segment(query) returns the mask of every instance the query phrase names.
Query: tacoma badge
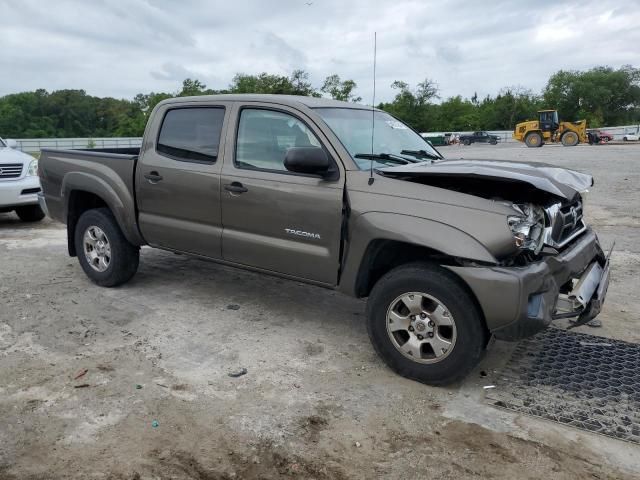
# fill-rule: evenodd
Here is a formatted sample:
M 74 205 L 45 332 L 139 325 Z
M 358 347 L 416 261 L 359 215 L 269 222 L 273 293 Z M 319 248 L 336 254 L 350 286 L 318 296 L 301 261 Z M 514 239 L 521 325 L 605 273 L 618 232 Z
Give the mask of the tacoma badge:
M 316 239 L 320 240 L 321 236 L 319 234 L 315 233 L 311 233 L 300 230 L 285 228 L 285 231 L 287 234 L 299 236 Z

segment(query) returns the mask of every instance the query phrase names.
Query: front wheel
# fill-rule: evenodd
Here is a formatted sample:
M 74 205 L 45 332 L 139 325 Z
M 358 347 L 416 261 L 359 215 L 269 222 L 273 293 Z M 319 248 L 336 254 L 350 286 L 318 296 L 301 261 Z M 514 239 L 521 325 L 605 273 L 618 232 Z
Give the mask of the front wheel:
M 378 353 L 391 369 L 403 376 L 431 385 L 446 385 L 461 379 L 475 367 L 483 356 L 488 338 L 488 334 L 476 303 L 462 282 L 450 272 L 442 268 L 428 264 L 409 264 L 397 268 L 384 275 L 374 286 L 367 303 L 367 327 L 372 344 Z
M 95 283 L 101 286 L 110 287 L 119 285 L 128 281 L 136 273 L 139 262 L 139 248 L 131 244 L 124 236 L 111 211 L 106 208 L 87 210 L 80 217 L 76 226 L 74 238 L 76 250 L 80 264 L 86 275 Z
M 463 142 L 464 145 L 467 146 L 471 144 L 471 141 L 469 139 L 465 139 Z
M 561 142 L 563 146 L 574 146 L 578 144 L 579 140 L 579 139 L 578 135 L 574 132 L 571 131 L 564 134 L 561 139 Z
M 29 206 L 17 207 L 15 211 L 19 218 L 24 222 L 37 222 L 42 220 L 45 216 L 45 214 L 39 205 L 27 205 Z

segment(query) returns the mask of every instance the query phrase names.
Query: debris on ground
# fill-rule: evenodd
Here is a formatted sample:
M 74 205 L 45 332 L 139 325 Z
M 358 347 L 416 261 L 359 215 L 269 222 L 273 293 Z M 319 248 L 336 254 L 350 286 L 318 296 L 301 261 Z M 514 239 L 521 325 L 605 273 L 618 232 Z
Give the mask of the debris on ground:
M 135 387 L 137 389 L 141 389 L 144 387 L 140 384 L 136 384 Z
M 231 304 L 226 306 L 227 310 L 238 310 L 240 309 L 240 305 L 236 304 Z
M 83 388 L 90 387 L 90 384 L 86 383 L 84 384 L 74 385 L 74 388 Z
M 153 420 L 151 424 L 151 425 L 153 428 L 157 428 L 159 426 L 159 422 L 157 420 Z
M 242 376 L 246 374 L 248 372 L 246 368 L 243 368 L 237 371 L 228 373 L 228 376 L 233 378 L 237 378 Z
M 88 371 L 88 370 L 89 369 L 85 368 L 83 369 L 82 369 L 77 373 L 76 374 L 73 378 L 75 380 L 76 380 L 84 376 Z

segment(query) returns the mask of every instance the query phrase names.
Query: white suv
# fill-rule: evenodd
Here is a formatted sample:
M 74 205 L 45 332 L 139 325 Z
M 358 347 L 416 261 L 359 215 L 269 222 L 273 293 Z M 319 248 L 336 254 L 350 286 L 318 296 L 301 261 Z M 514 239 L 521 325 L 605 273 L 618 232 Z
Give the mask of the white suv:
M 623 137 L 623 141 L 636 141 L 640 140 L 640 136 L 639 133 L 640 127 L 638 127 L 634 129 L 626 129 Z
M 10 140 L 5 141 L 0 137 L 0 213 L 15 211 L 22 221 L 31 222 L 42 220 L 46 216 L 38 204 L 37 194 L 41 191 L 37 170 L 38 160 L 27 154 L 15 150 L 15 142 Z

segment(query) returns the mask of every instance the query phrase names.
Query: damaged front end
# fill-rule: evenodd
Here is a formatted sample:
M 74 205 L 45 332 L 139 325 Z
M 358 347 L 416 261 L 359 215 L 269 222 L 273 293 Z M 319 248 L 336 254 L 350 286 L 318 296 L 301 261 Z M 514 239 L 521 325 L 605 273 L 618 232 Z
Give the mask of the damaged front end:
M 478 299 L 490 329 L 498 339 L 516 340 L 533 335 L 547 326 L 554 320 L 566 318 L 576 319 L 574 326 L 586 323 L 594 318 L 601 310 L 609 283 L 609 256 L 604 254 L 596 235 L 587 225 L 583 217 L 583 195 L 594 183 L 590 175 L 546 165 L 531 165 L 522 163 L 460 160 L 407 165 L 381 169 L 378 173 L 385 176 L 446 189 L 495 201 L 512 208 L 514 212 L 505 218 L 514 241 L 514 251 L 493 266 L 468 265 L 447 267 L 465 280 Z

